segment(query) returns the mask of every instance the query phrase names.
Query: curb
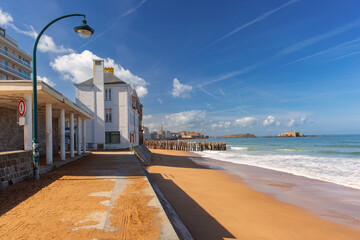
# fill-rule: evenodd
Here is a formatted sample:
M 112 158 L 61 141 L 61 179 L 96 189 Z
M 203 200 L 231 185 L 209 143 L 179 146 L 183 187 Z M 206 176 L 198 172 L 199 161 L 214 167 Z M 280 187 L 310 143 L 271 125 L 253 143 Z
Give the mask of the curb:
M 54 170 L 62 166 L 75 161 L 83 157 L 87 156 L 91 154 L 91 151 L 90 153 L 86 153 L 78 156 L 76 156 L 70 159 L 58 162 L 44 169 L 40 170 L 40 174 L 44 174 Z
M 176 213 L 169 202 L 165 197 L 159 188 L 153 180 L 150 175 L 148 171 L 142 166 L 141 166 L 156 195 L 162 206 L 167 216 L 177 235 L 180 240 L 194 240 L 193 236 L 191 234 L 185 225 Z

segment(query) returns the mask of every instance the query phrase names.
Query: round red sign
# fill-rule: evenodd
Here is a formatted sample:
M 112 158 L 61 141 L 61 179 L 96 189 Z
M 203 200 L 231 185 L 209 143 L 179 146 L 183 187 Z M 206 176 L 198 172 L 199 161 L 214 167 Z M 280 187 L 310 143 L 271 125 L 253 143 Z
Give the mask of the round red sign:
M 26 109 L 24 100 L 20 100 L 18 106 L 18 112 L 21 117 L 23 117 L 25 114 Z

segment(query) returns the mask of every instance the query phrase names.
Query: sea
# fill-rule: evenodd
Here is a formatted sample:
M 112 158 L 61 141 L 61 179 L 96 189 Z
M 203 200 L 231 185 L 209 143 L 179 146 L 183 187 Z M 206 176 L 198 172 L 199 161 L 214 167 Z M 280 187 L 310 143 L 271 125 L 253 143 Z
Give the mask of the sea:
M 306 137 L 288 138 L 269 138 L 265 137 L 251 138 L 209 138 L 208 141 L 227 142 L 227 151 L 212 151 L 194 152 L 205 158 L 206 158 L 239 164 L 243 164 L 280 171 L 333 183 L 353 188 L 360 189 L 360 135 L 331 135 L 327 136 Z

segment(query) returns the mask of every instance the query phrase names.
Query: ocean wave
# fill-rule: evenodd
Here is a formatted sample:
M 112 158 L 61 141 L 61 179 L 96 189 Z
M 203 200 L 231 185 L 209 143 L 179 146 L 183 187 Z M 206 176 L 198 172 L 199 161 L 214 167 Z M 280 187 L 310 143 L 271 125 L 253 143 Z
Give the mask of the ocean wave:
M 360 145 L 325 145 L 320 147 L 329 147 L 344 148 L 360 148 Z
M 246 151 L 240 151 L 216 152 L 207 151 L 205 152 L 196 152 L 202 157 L 207 158 L 240 164 L 244 164 L 280 171 L 286 172 L 297 175 L 334 183 L 360 189 L 360 160 L 356 157 L 335 157 L 315 156 L 303 154 L 293 154 L 295 155 L 287 154 L 251 154 Z M 237 153 L 235 157 L 233 153 Z
M 231 149 L 234 150 L 246 150 L 249 148 L 245 147 L 235 147 L 231 146 Z
M 341 151 L 329 150 L 317 150 L 313 151 L 310 151 L 316 153 L 332 154 L 350 155 L 360 155 L 360 152 L 345 152 Z

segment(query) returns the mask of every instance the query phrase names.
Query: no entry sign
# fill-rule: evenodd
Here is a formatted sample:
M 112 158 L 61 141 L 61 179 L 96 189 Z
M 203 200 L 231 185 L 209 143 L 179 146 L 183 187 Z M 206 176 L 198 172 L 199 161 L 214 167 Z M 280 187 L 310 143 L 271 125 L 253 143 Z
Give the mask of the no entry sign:
M 25 113 L 26 109 L 24 100 L 20 100 L 18 106 L 18 112 L 21 118 L 22 117 L 26 114 Z

